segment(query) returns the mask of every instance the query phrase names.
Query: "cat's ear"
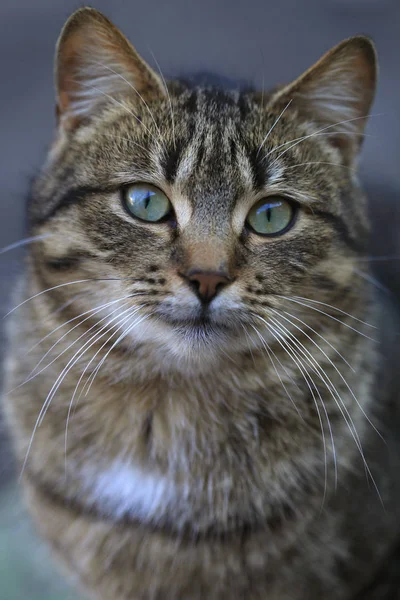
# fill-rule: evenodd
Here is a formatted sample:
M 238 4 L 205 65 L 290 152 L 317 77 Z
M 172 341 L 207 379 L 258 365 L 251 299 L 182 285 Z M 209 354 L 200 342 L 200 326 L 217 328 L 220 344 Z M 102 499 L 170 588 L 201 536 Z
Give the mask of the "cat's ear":
M 363 137 L 363 133 L 374 97 L 377 75 L 377 62 L 374 44 L 368 37 L 358 36 L 344 41 L 331 50 L 294 82 L 283 88 L 272 97 L 270 104 L 278 104 L 283 109 L 288 103 L 307 119 L 315 123 L 331 144 L 340 149 L 346 162 L 352 162 L 358 153 Z
M 55 72 L 57 97 L 57 112 L 60 124 L 65 129 L 73 129 L 89 119 L 103 103 L 119 103 L 124 94 L 128 94 L 133 98 L 149 101 L 153 98 L 164 95 L 164 89 L 160 79 L 143 60 L 124 36 L 107 18 L 95 9 L 83 8 L 74 13 L 65 24 L 57 44 Z

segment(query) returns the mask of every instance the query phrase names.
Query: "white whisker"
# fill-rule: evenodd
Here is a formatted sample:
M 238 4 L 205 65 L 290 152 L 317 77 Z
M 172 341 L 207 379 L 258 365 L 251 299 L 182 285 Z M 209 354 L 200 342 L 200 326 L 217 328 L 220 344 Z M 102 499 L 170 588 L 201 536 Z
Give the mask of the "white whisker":
M 345 120 L 332 124 L 320 129 L 313 133 L 305 136 L 295 141 L 292 145 L 287 148 L 275 158 L 272 164 L 273 166 L 277 160 L 291 149 L 299 144 L 303 141 L 319 134 L 327 130 L 337 126 L 346 124 L 363 119 L 374 116 L 380 116 L 375 114 L 376 115 L 367 115 L 350 119 Z M 334 135 L 338 135 L 340 133 L 340 135 L 353 135 L 365 137 L 367 135 L 360 132 L 342 131 L 341 132 L 335 132 Z M 267 158 L 271 153 L 276 151 L 279 148 L 275 148 L 267 154 L 264 158 Z
M 10 315 L 19 308 L 37 297 L 49 292 L 69 285 L 73 285 L 87 282 L 92 280 L 90 279 L 83 279 L 56 285 L 47 289 L 41 291 L 20 303 L 4 315 L 3 319 Z
M 125 104 L 119 101 L 111 95 L 96 87 L 83 81 L 71 80 L 73 82 L 79 85 L 85 86 L 93 90 L 98 92 L 109 99 L 117 105 L 124 109 L 127 113 L 131 115 L 145 130 L 150 136 L 151 138 L 155 140 L 159 147 L 161 147 L 161 144 L 148 128 L 134 112 Z M 79 103 L 74 103 L 77 105 Z
M 118 136 L 113 134 L 109 134 L 104 132 L 101 132 L 101 136 L 104 136 L 112 138 L 111 139 L 124 141 L 132 145 L 136 146 L 140 148 L 147 153 L 149 152 L 149 149 L 138 143 L 129 138 L 124 137 L 122 136 Z
M 292 101 L 292 98 L 283 109 L 278 117 L 272 125 L 268 132 L 261 143 L 258 149 L 256 156 L 258 157 L 259 154 L 262 148 L 266 142 L 268 140 L 269 136 L 287 109 L 290 105 Z
M 332 447 L 332 455 L 334 464 L 335 482 L 335 490 L 337 486 L 337 463 L 335 446 L 329 418 L 326 408 L 321 396 L 318 388 L 310 375 L 305 368 L 298 354 L 290 345 L 287 339 L 284 338 L 273 326 L 258 315 L 254 315 L 258 318 L 263 321 L 274 338 L 295 364 L 299 370 L 309 390 L 315 406 L 320 427 L 324 453 L 324 493 L 322 503 L 322 507 L 325 501 L 327 489 L 327 454 L 325 434 L 322 419 L 314 391 L 310 384 L 310 380 L 318 395 L 326 417 L 329 430 Z
M 46 233 L 48 234 L 44 234 L 30 237 L 20 240 L 0 249 L 0 254 L 3 254 L 9 251 L 38 241 L 42 241 L 42 240 L 52 236 L 54 234 Z
M 349 329 L 357 333 L 363 337 L 377 343 L 377 340 L 368 336 L 362 332 L 343 321 L 315 307 L 309 305 L 293 298 L 282 296 L 277 296 L 283 299 L 288 301 L 293 302 L 311 310 L 313 310 L 339 323 Z
M 159 128 L 153 114 L 144 98 L 134 86 L 131 82 L 130 82 L 120 73 L 114 70 L 110 66 L 100 63 L 93 62 L 98 65 L 110 71 L 123 80 L 138 96 L 145 106 L 152 119 L 155 126 L 162 141 L 162 136 Z
M 296 320 L 300 322 L 326 343 L 344 362 L 354 373 L 355 371 L 354 369 L 351 365 L 339 351 L 324 337 L 307 323 L 299 318 L 290 313 L 286 311 L 282 311 L 283 313 Z M 274 310 L 275 309 L 270 309 L 279 314 L 278 311 Z
M 377 329 L 377 326 L 369 323 L 360 319 L 349 313 L 348 313 L 337 307 L 323 302 L 312 299 L 299 296 L 293 296 L 293 298 L 303 300 L 328 307 L 357 321 L 367 326 L 372 328 Z
M 152 50 L 150 48 L 150 52 L 156 64 L 159 73 L 163 83 L 163 85 L 167 95 L 170 108 L 171 120 L 172 131 L 172 135 L 174 143 L 174 148 L 176 148 L 175 124 L 175 122 L 174 115 L 171 98 L 166 81 L 162 72 L 159 64 Z
M 68 373 L 86 352 L 103 337 L 107 334 L 108 327 L 112 322 L 121 317 L 121 314 L 114 317 L 88 340 L 84 343 L 68 362 L 67 364 L 57 378 L 49 392 L 43 404 L 38 416 L 29 442 L 28 447 L 21 471 L 20 478 L 22 477 L 37 429 L 41 424 L 44 418 L 52 400 L 62 382 Z M 131 310 L 131 306 L 130 308 L 126 310 Z M 104 328 L 106 330 L 103 334 Z
M 95 323 L 75 340 L 75 341 L 70 344 L 53 359 L 40 370 L 36 371 L 38 368 L 49 354 L 71 331 L 93 316 L 91 315 L 72 328 L 54 343 L 51 347 L 42 357 L 33 369 L 29 374 L 27 379 L 17 386 L 7 392 L 9 394 L 23 386 L 37 377 L 46 370 L 53 364 L 71 348 L 79 342 L 79 340 L 85 337 L 94 329 L 116 312 L 129 303 L 124 303 L 123 305 L 110 312 L 104 317 Z M 99 312 L 104 309 L 99 309 Z
M 360 271 L 359 269 L 353 268 L 353 270 L 356 274 L 369 283 L 373 285 L 378 289 L 389 295 L 392 295 L 392 292 L 385 286 L 370 274 Z
M 293 165 L 285 166 L 285 172 L 291 169 L 298 168 L 303 166 L 314 165 L 329 165 L 347 169 L 357 174 L 357 170 L 348 166 L 343 164 L 324 161 L 311 161 L 309 162 L 305 162 L 298 164 Z
M 347 425 L 360 454 L 365 468 L 374 486 L 381 503 L 383 504 L 382 498 L 374 478 L 365 457 L 360 438 L 352 418 L 348 410 L 336 388 L 326 373 L 305 346 L 299 342 L 287 328 L 272 318 L 275 322 L 278 328 L 289 336 L 295 346 L 300 348 L 300 352 L 304 354 L 305 358 L 329 391 L 344 419 Z M 259 317 L 261 320 L 266 321 L 260 317 Z
M 94 381 L 101 367 L 111 352 L 117 345 L 121 341 L 129 334 L 132 329 L 142 322 L 148 318 L 148 315 L 143 315 L 140 319 L 136 319 L 132 325 L 128 327 L 128 328 L 113 344 L 101 360 L 92 374 L 88 379 L 82 391 L 83 392 L 88 384 L 87 390 L 85 395 L 87 396 Z M 142 308 L 143 306 L 139 307 Z
M 299 387 L 294 381 L 276 354 L 271 348 L 259 331 L 254 327 L 256 326 L 252 325 L 251 326 L 259 338 L 266 352 L 275 371 L 286 394 L 293 405 L 300 418 L 304 421 L 304 419 L 299 410 L 291 395 L 287 389 L 280 375 L 272 358 L 272 354 L 280 365 L 286 374 L 295 385 Z
M 55 328 L 50 332 L 43 337 L 37 342 L 28 349 L 25 354 L 29 353 L 47 339 L 51 336 L 57 331 L 72 322 L 88 314 L 92 316 L 103 309 L 118 302 L 131 297 L 135 294 L 130 294 L 132 295 L 127 295 L 112 301 L 99 305 L 80 314 L 74 317 L 63 323 Z M 77 327 L 88 319 L 84 319 L 74 327 L 69 330 L 67 334 L 74 330 Z M 59 341 L 65 337 L 63 336 Z
M 68 412 L 66 421 L 65 436 L 65 475 L 67 475 L 67 457 L 68 435 L 68 427 L 75 397 L 79 388 L 81 382 L 85 374 L 97 356 L 101 351 L 120 330 L 124 327 L 125 323 L 131 319 L 144 305 L 137 307 L 131 308 L 128 314 L 117 322 L 111 329 L 112 329 L 116 326 L 117 328 L 105 341 L 90 360 L 84 369 L 76 385 L 68 408 Z M 110 327 L 107 331 L 107 334 L 110 330 Z M 111 350 L 105 355 L 107 356 Z M 131 330 L 128 327 L 128 332 Z M 115 346 L 113 345 L 111 349 Z M 83 394 L 84 389 L 82 391 Z
M 365 412 L 347 381 L 334 363 L 331 359 L 321 347 L 302 329 L 294 323 L 289 319 L 278 313 L 278 311 L 271 309 L 273 312 L 278 314 L 278 316 L 288 322 L 293 326 L 311 341 L 314 346 L 319 350 L 338 374 L 356 403 L 365 418 L 382 440 L 384 441 L 384 439 L 378 430 Z M 289 330 L 282 325 L 288 332 Z M 306 351 L 310 354 L 308 350 Z M 299 345 L 303 346 L 302 344 Z

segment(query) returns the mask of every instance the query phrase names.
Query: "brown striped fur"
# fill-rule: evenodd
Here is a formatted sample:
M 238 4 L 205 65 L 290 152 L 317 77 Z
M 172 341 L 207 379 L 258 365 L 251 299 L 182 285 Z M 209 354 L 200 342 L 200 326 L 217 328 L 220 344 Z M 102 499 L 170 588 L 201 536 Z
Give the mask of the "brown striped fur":
M 38 527 L 77 583 L 92 598 L 104 600 L 183 599 L 344 600 L 357 597 L 375 576 L 398 535 L 398 484 L 394 426 L 398 396 L 389 389 L 392 335 L 393 317 L 365 279 L 368 226 L 365 201 L 356 176 L 356 162 L 374 92 L 376 72 L 374 45 L 361 36 L 341 43 L 292 84 L 269 94 L 190 86 L 182 82 L 165 82 L 145 64 L 118 30 L 96 10 L 82 8 L 69 19 L 58 44 L 56 67 L 58 130 L 46 162 L 33 186 L 29 207 L 30 233 L 44 237 L 31 246 L 18 299 L 32 298 L 16 310 L 10 330 L 6 406 L 29 505 Z M 120 200 L 127 185 L 140 180 L 160 187 L 173 203 L 174 216 L 162 223 L 139 222 L 125 211 Z M 268 238 L 257 235 L 246 225 L 246 216 L 257 200 L 270 195 L 285 196 L 298 208 L 295 223 L 284 235 Z M 229 282 L 205 311 L 185 278 L 191 270 L 226 272 Z M 103 357 L 107 357 L 90 386 L 85 385 Z M 44 402 L 56 382 L 60 384 L 50 402 Z

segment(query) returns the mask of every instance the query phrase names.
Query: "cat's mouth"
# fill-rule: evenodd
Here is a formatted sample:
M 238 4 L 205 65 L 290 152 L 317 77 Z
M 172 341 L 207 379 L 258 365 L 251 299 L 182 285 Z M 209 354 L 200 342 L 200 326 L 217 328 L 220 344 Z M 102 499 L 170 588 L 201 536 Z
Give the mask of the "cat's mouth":
M 204 312 L 198 316 L 189 318 L 183 318 L 179 316 L 163 315 L 163 320 L 171 326 L 175 330 L 180 333 L 190 334 L 198 336 L 209 336 L 217 334 L 230 333 L 234 329 L 232 325 L 225 323 L 216 321 L 210 318 L 208 314 Z

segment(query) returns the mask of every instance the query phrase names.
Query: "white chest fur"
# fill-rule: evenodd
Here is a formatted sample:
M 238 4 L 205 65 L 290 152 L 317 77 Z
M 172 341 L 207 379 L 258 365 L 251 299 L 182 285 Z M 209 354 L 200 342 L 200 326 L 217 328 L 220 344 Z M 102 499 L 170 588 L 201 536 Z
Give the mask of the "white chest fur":
M 100 471 L 88 467 L 83 475 L 84 487 L 89 494 L 89 501 L 101 511 L 117 519 L 127 516 L 145 522 L 157 522 L 167 515 L 173 507 L 176 511 L 177 505 L 184 503 L 188 495 L 188 487 L 184 485 L 178 485 L 173 481 L 160 474 L 147 472 L 129 462 L 121 461 L 115 461 L 112 465 Z

